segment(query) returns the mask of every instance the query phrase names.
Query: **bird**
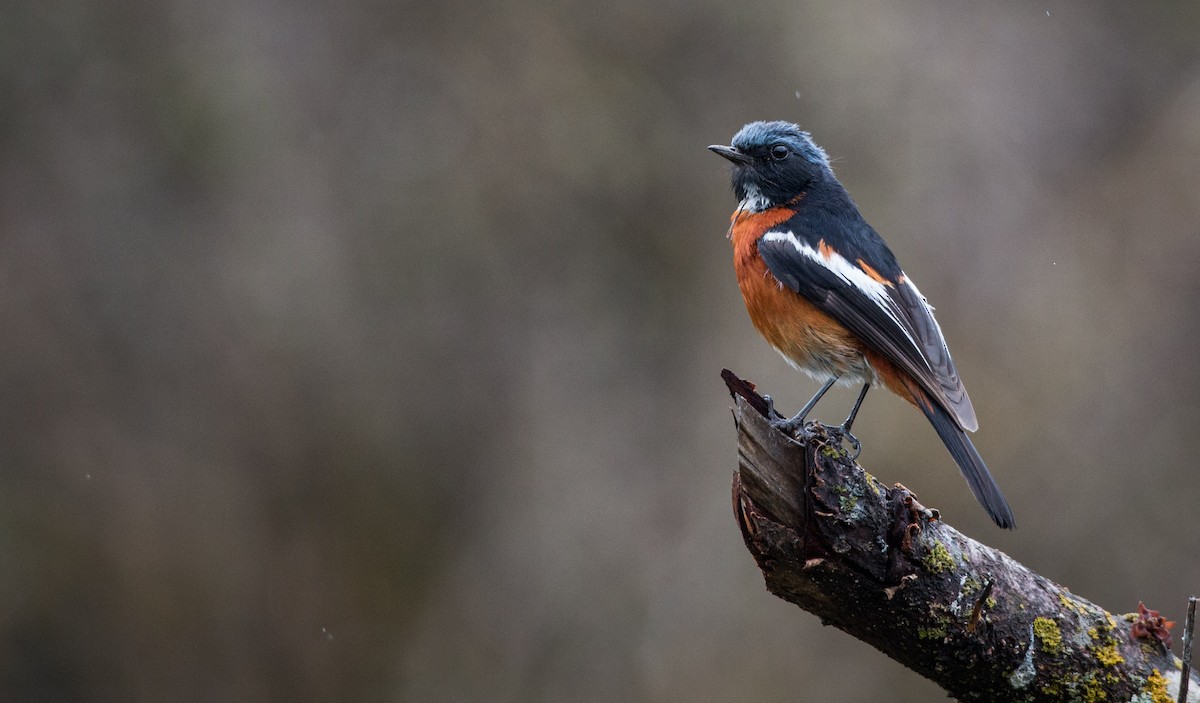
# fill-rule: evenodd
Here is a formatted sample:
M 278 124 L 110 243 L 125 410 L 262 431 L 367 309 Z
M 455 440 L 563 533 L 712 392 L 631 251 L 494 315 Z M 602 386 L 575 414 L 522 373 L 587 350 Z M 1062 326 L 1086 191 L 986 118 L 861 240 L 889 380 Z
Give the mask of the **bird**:
M 716 144 L 707 148 L 731 162 L 732 189 L 738 202 L 727 235 L 732 245 L 736 278 L 753 326 L 790 365 L 824 384 L 793 418 L 772 420 L 778 428 L 792 435 L 803 428 L 807 415 L 835 382 L 863 386 L 846 421 L 837 429 L 857 447 L 862 447 L 849 431 L 870 387 L 881 385 L 921 410 L 952 456 L 977 500 L 1000 528 L 1013 529 L 1016 523 L 1009 505 L 967 434 L 978 429 L 977 416 L 930 306 L 877 231 L 866 220 L 832 170 L 828 156 L 799 125 L 784 121 L 759 121 L 744 125 L 727 145 Z

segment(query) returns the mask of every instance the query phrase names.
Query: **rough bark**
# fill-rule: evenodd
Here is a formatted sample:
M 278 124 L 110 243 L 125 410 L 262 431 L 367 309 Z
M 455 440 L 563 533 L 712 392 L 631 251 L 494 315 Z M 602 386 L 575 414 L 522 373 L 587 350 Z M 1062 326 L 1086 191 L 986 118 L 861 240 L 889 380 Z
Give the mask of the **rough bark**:
M 767 405 L 752 386 L 726 371 L 723 375 L 736 400 L 739 466 L 733 478 L 733 507 L 746 544 L 761 569 L 770 592 L 818 616 L 824 624 L 836 626 L 938 684 L 952 696 L 962 701 L 1132 701 L 1136 703 L 1168 703 L 1177 700 L 1180 661 L 1168 649 L 1169 636 L 1158 613 L 1114 615 L 1026 568 L 1003 553 L 963 535 L 917 503 L 911 493 L 899 485 L 888 488 L 849 458 L 833 429 L 811 422 L 800 440 L 787 437 L 768 423 Z M 1187 701 L 1200 701 L 1200 682 L 1193 676 Z

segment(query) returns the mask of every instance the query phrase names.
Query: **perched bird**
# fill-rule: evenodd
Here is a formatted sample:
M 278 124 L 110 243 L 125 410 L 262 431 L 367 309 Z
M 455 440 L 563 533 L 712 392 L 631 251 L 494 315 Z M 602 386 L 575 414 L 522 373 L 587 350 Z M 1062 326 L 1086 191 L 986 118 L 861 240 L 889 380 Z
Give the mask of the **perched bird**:
M 732 184 L 739 203 L 732 216 L 728 235 L 732 243 L 737 281 L 754 326 L 791 365 L 825 384 L 795 417 L 775 423 L 788 433 L 802 427 L 807 414 L 834 382 L 863 383 L 862 391 L 841 430 L 856 444 L 849 430 L 870 386 L 879 383 L 922 410 L 953 457 L 978 501 L 1002 529 L 1016 526 L 1010 508 L 966 432 L 978 429 L 975 411 L 958 374 L 932 310 L 878 233 L 866 222 L 832 170 L 826 153 L 796 124 L 778 121 L 749 123 L 735 135 L 730 146 L 714 145 L 708 148 L 733 163 Z

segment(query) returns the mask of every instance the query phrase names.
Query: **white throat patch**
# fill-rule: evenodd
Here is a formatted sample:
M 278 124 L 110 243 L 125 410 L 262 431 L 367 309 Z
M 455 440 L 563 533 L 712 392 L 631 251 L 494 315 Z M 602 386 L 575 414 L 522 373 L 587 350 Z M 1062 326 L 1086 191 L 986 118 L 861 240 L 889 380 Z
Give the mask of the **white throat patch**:
M 760 212 L 769 209 L 773 204 L 768 200 L 756 186 L 750 184 L 745 186 L 746 196 L 738 205 L 739 210 L 754 212 Z

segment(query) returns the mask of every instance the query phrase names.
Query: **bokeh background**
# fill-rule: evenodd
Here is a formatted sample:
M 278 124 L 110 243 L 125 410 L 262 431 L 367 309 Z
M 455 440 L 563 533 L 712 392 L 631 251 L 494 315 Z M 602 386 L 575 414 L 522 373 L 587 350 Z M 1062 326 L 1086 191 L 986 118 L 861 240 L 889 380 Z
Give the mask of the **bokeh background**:
M 794 409 L 814 390 L 755 335 L 740 304 L 724 234 L 733 204 L 724 163 L 703 149 L 755 118 L 798 120 L 832 154 L 839 175 L 935 306 L 982 420 L 977 443 L 1012 502 L 1021 528 L 1008 534 L 991 527 L 922 416 L 884 393 L 872 394 L 857 424 L 867 468 L 886 481 L 902 481 L 954 524 L 1117 613 L 1142 601 L 1181 621 L 1186 595 L 1200 591 L 1200 368 L 1200 3 L 1063 2 L 567 1 L 326 2 L 138 0 L 68 4 L 19 0 L 0 9 L 0 701 L 926 701 L 944 695 L 930 683 L 766 592 L 732 518 L 728 489 L 737 454 L 721 367 L 731 367 Z M 819 413 L 838 421 L 854 395 L 840 390 Z

